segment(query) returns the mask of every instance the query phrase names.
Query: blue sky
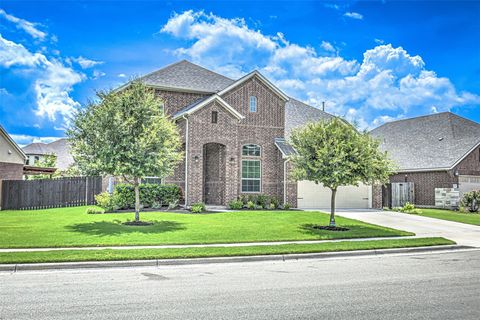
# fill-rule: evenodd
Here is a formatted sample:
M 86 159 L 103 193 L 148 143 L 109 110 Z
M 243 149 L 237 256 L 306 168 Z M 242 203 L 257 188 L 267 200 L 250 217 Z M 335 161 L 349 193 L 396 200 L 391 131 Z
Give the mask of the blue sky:
M 114 88 L 134 76 L 144 74 L 181 59 L 186 59 L 235 78 L 257 68 L 288 94 L 316 106 L 326 101 L 327 111 L 357 122 L 360 126 L 372 128 L 386 121 L 449 110 L 480 123 L 480 1 L 374 2 L 348 1 L 264 1 L 196 1 L 192 2 L 178 1 L 53 1 L 2 1 L 0 5 L 0 123 L 21 145 L 34 141 L 47 141 L 63 136 L 70 114 L 94 96 L 94 90 Z

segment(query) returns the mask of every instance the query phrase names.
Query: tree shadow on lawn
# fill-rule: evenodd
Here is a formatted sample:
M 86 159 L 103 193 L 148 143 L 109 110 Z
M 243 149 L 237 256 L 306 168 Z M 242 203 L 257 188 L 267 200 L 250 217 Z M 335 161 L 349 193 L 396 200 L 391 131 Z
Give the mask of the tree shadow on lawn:
M 65 227 L 70 231 L 99 236 L 111 236 L 134 233 L 153 234 L 157 234 L 187 229 L 183 226 L 185 224 L 172 221 L 160 221 L 156 220 L 150 221 L 154 224 L 147 226 L 132 226 L 123 224 L 124 221 L 116 220 L 111 221 L 99 221 L 88 223 L 75 224 Z
M 332 238 L 331 235 L 335 235 L 339 238 L 348 238 L 353 236 L 352 233 L 357 233 L 357 228 L 352 229 L 352 225 L 341 225 L 341 227 L 346 227 L 350 229 L 346 231 L 333 231 L 315 228 L 315 227 L 322 226 L 325 224 L 304 224 L 300 226 L 300 230 L 304 233 L 311 235 L 318 236 L 320 239 L 325 238 L 329 239 Z

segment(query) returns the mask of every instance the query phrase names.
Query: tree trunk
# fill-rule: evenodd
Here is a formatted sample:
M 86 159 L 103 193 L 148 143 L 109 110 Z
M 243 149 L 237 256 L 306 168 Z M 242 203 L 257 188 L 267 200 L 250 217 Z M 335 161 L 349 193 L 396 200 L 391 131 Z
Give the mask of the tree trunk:
M 337 190 L 335 189 L 331 189 L 332 193 L 331 194 L 331 208 L 330 221 L 329 226 L 334 227 L 336 226 L 335 219 L 335 199 Z
M 138 178 L 134 178 L 134 182 L 135 200 L 135 221 L 138 222 L 140 221 L 139 215 L 140 207 L 140 194 L 139 189 L 140 179 Z

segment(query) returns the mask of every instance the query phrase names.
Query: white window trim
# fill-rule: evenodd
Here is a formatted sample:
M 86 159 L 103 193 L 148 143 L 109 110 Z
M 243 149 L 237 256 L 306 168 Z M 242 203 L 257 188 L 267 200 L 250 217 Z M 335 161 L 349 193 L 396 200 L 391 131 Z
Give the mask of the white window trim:
M 262 146 L 255 143 L 245 143 L 247 144 L 243 144 L 241 150 L 241 156 L 244 157 L 249 157 L 260 158 L 262 155 Z M 260 155 L 257 156 L 253 155 L 243 155 L 243 148 L 249 145 L 254 145 L 259 147 L 260 149 Z
M 241 162 L 241 173 L 240 178 L 241 176 L 241 181 L 240 185 L 241 193 L 249 193 L 253 194 L 258 193 L 262 193 L 262 161 L 258 157 L 256 158 L 252 158 L 242 159 Z M 243 178 L 243 161 L 257 161 L 259 162 L 260 174 L 260 178 Z M 243 180 L 258 180 L 259 182 L 259 191 L 243 191 Z
M 251 97 L 250 95 L 249 104 L 249 112 L 254 113 L 256 113 L 258 109 L 258 101 L 257 97 L 252 95 Z M 255 102 L 255 107 L 253 112 L 252 110 L 252 97 L 254 102 Z

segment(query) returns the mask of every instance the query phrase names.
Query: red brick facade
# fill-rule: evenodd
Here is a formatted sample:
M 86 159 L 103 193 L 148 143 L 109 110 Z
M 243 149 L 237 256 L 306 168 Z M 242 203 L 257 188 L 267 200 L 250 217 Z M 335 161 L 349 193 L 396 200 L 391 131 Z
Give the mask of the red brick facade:
M 255 144 L 261 146 L 261 156 L 255 158 L 261 161 L 261 193 L 277 197 L 282 203 L 284 198 L 284 160 L 280 152 L 274 143 L 274 138 L 285 137 L 285 101 L 255 76 L 222 95 L 223 99 L 245 118 L 240 120 L 234 116 L 218 103 L 214 101 L 189 115 L 187 120 L 181 118 L 177 121 L 183 140 L 187 145 L 186 155 L 187 159 L 187 205 L 197 202 L 204 202 L 208 204 L 225 204 L 241 195 L 241 160 L 250 158 L 242 155 L 242 146 L 246 144 Z M 172 115 L 194 101 L 201 99 L 204 95 L 198 94 L 157 90 L 157 94 L 164 99 L 167 114 Z M 178 184 L 185 190 L 185 161 L 179 165 L 173 176 L 165 181 Z M 297 195 L 295 182 L 289 180 L 287 191 L 288 201 L 292 206 L 296 206 Z M 257 112 L 250 112 L 249 107 L 250 96 L 255 96 L 257 100 Z M 217 112 L 218 116 L 217 123 L 212 123 L 212 112 Z M 185 136 L 188 123 L 188 144 Z
M 472 151 L 456 166 L 452 170 L 434 171 L 410 172 L 402 172 L 392 176 L 389 182 L 414 182 L 415 192 L 415 204 L 419 206 L 431 207 L 435 206 L 435 188 L 447 188 L 458 187 L 459 181 L 458 175 L 465 175 L 480 176 L 480 147 Z M 375 193 L 374 190 L 373 199 L 373 208 L 380 208 L 379 204 L 382 198 L 381 193 Z

